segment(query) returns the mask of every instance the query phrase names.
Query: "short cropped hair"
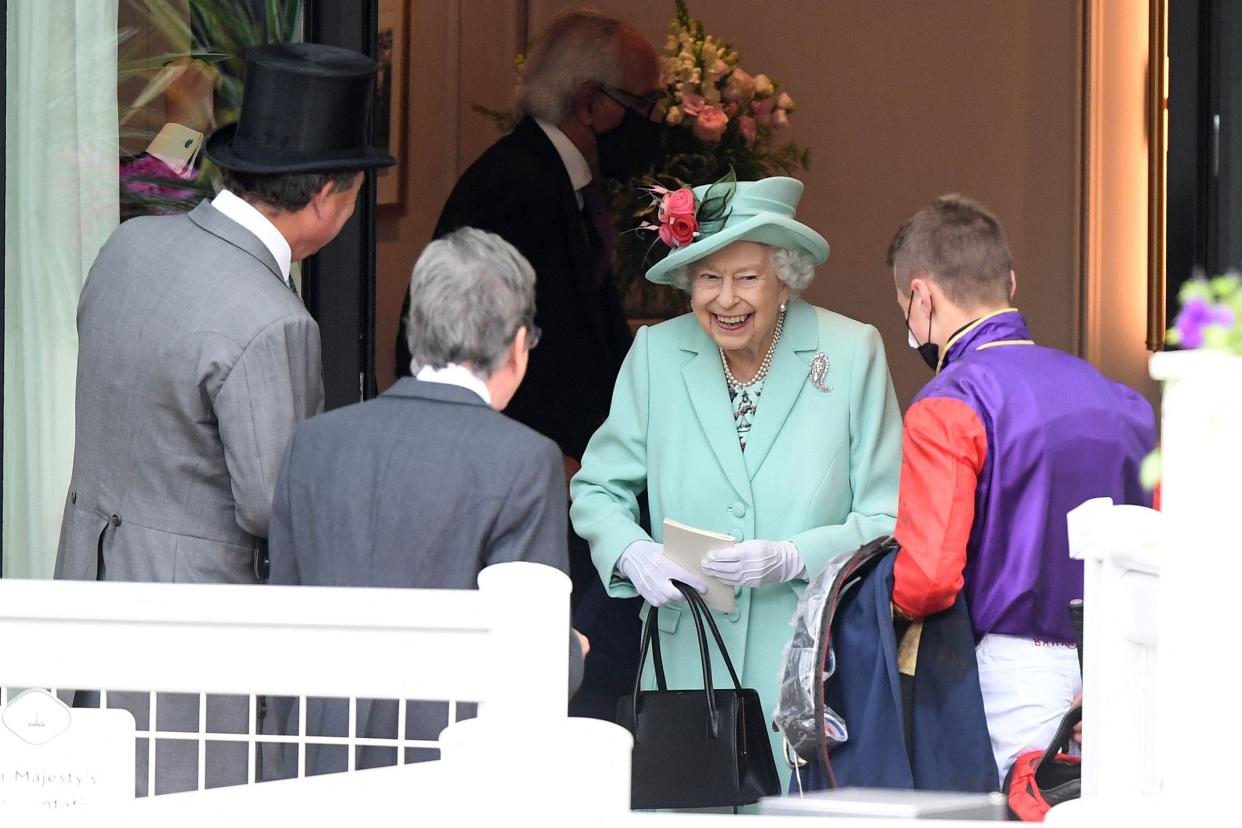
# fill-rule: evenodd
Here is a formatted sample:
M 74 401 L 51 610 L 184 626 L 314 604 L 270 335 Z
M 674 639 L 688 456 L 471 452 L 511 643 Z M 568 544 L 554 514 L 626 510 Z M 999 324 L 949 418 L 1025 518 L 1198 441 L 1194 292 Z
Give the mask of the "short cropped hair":
M 247 201 L 257 201 L 282 211 L 295 212 L 304 208 L 319 191 L 330 181 L 333 185 L 333 192 L 338 193 L 349 189 L 360 170 L 307 173 L 259 174 L 222 169 L 222 186 Z
M 559 14 L 531 47 L 522 68 L 519 86 L 519 105 L 522 112 L 555 124 L 573 111 L 575 95 L 583 83 L 591 81 L 603 86 L 618 87 L 622 81 L 621 49 L 623 32 L 632 27 L 622 19 L 591 9 L 570 9 Z
M 527 260 L 516 248 L 496 234 L 466 226 L 428 244 L 413 268 L 409 292 L 410 305 L 407 317 L 407 341 L 412 358 L 414 374 L 422 367 L 442 368 L 451 363 L 470 366 L 474 373 L 485 380 L 499 367 L 519 328 L 533 326 L 535 311 L 535 272 Z
M 797 296 L 809 285 L 815 274 L 815 265 L 813 257 L 808 252 L 798 249 L 777 248 L 773 248 L 772 257 L 773 268 L 776 276 L 790 291 L 792 295 Z M 689 293 L 691 286 L 691 272 L 695 263 L 691 263 L 674 269 L 670 274 L 671 284 Z
M 912 278 L 923 276 L 933 279 L 954 304 L 966 309 L 1007 303 L 1010 299 L 1012 259 L 1007 239 L 999 221 L 986 207 L 964 196 L 952 194 L 941 197 L 919 211 L 901 226 L 889 246 L 887 264 L 893 270 L 898 288 L 908 294 Z

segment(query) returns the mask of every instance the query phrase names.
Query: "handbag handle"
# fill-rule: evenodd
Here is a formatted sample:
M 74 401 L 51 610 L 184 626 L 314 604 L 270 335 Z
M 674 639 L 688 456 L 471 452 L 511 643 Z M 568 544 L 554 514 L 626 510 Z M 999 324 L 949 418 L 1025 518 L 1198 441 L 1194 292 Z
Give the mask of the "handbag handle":
M 632 708 L 632 721 L 636 724 L 638 720 L 638 702 L 640 695 L 642 669 L 645 663 L 649 647 L 654 660 L 657 684 L 659 691 L 666 690 L 660 646 L 658 623 L 659 611 L 658 607 L 652 606 L 644 623 L 642 647 L 640 654 L 639 668 L 631 700 Z M 718 718 L 710 665 L 706 645 L 706 638 L 702 621 L 692 607 L 692 615 L 696 627 L 704 679 L 704 684 L 707 712 L 707 728 L 712 739 L 718 737 Z
M 672 581 L 684 595 L 693 612 L 702 615 L 711 631 L 734 686 L 735 690 L 740 692 L 742 687 L 718 627 L 710 611 L 701 595 L 695 590 L 682 582 Z
M 719 719 L 714 694 L 714 684 L 704 624 L 710 629 L 736 689 L 740 692 L 741 685 L 718 628 L 709 610 L 696 590 L 681 582 L 673 580 L 673 584 L 678 588 L 687 602 L 696 630 L 699 647 L 708 718 L 707 723 L 710 736 L 717 739 L 719 732 Z M 644 623 L 640 653 L 639 666 L 632 695 L 632 721 L 637 723 L 642 671 L 649 649 L 653 658 L 655 676 L 658 690 L 664 692 L 667 688 L 660 643 L 658 626 L 659 608 L 652 606 Z
M 667 689 L 662 657 L 659 647 L 658 634 L 658 608 L 652 606 L 642 628 L 640 647 L 639 668 L 635 678 L 634 690 L 633 694 L 635 698 L 640 691 L 642 667 L 645 664 L 649 648 L 652 652 L 657 689 L 662 692 Z

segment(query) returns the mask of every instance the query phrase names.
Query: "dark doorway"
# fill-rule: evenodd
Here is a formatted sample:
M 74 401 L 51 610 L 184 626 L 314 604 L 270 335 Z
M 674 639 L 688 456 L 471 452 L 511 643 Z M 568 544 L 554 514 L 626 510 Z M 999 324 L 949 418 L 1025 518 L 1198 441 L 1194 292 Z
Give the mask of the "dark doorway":
M 1169 319 L 1176 317 L 1178 287 L 1196 272 L 1214 275 L 1242 266 L 1242 7 L 1232 0 L 1171 0 L 1169 7 L 1169 108 L 1167 259 L 1167 296 Z
M 307 308 L 319 323 L 322 341 L 325 406 L 329 410 L 375 396 L 374 345 L 375 226 L 376 188 L 374 173 L 368 173 L 354 214 L 335 240 L 304 264 L 304 295 Z M 377 33 L 377 0 L 306 0 L 304 40 L 341 46 L 375 57 Z

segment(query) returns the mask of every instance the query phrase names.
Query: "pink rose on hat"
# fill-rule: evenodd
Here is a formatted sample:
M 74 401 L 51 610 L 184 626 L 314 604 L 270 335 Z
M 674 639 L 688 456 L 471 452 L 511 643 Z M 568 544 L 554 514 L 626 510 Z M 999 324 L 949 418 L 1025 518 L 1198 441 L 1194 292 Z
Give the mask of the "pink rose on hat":
M 661 222 L 665 222 L 674 217 L 694 216 L 695 211 L 694 194 L 689 188 L 681 188 L 676 190 L 669 191 L 662 196 L 658 212 L 658 217 Z
M 668 246 L 672 248 L 678 248 L 690 244 L 694 239 L 695 234 L 698 230 L 698 223 L 693 215 L 686 216 L 678 215 L 671 218 L 667 221 L 661 223 L 658 233 L 661 240 Z
M 657 216 L 659 223 L 658 233 L 661 240 L 670 247 L 680 247 L 692 242 L 699 228 L 695 215 L 696 207 L 694 194 L 688 187 L 664 192 L 660 200 Z

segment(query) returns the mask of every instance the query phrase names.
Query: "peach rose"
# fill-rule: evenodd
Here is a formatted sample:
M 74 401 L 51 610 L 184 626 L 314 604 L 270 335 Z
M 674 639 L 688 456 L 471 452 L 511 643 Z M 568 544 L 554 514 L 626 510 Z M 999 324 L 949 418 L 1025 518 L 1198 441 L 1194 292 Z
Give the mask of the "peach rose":
M 770 79 L 765 74 L 761 74 L 754 77 L 754 94 L 760 97 L 766 97 L 772 95 L 775 90 L 774 85 Z
M 777 96 L 776 103 L 777 107 L 784 110 L 791 110 L 795 109 L 795 103 L 793 99 L 789 94 L 782 92 Z
M 738 131 L 747 146 L 752 146 L 755 142 L 757 138 L 757 123 L 753 117 L 743 115 L 738 120 Z
M 789 120 L 786 110 L 781 109 L 777 109 L 772 113 L 771 120 L 772 126 L 776 129 L 782 129 L 789 126 Z
M 698 115 L 692 128 L 693 135 L 702 141 L 711 142 L 719 141 L 726 129 L 728 122 L 728 118 L 720 108 L 713 106 L 704 106 Z
M 726 101 L 742 101 L 749 100 L 755 93 L 756 87 L 754 79 L 739 67 L 733 69 L 723 89 L 723 95 Z

